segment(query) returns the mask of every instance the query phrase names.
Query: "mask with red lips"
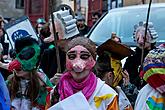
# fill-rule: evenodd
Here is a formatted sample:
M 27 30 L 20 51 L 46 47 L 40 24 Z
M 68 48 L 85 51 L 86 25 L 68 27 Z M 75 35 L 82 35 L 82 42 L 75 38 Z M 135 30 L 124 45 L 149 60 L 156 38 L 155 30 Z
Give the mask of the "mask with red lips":
M 90 70 L 94 67 L 95 63 L 95 61 L 92 56 L 90 52 L 84 47 L 80 45 L 78 45 L 72 48 L 67 52 L 66 61 L 66 67 L 68 71 L 74 71 L 76 73 L 80 73 L 84 71 L 85 70 Z

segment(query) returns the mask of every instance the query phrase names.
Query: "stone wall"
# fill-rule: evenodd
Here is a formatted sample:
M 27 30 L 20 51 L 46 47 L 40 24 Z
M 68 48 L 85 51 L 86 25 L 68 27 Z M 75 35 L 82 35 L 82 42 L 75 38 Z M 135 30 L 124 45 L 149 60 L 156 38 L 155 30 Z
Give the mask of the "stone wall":
M 15 7 L 16 1 L 14 0 L 0 0 L 0 15 L 1 15 L 5 18 L 11 18 L 12 17 L 17 18 L 24 15 L 24 9 L 16 9 L 16 5 Z

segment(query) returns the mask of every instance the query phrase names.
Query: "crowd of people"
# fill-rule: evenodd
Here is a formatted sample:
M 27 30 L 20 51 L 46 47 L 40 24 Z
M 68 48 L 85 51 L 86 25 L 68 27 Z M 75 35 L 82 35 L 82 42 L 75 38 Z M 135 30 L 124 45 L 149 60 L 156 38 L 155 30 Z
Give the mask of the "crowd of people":
M 67 39 L 66 35 L 63 29 L 63 25 L 60 20 L 55 18 L 53 22 L 46 22 L 43 18 L 39 18 L 36 23 L 35 29 L 38 36 L 38 41 L 30 36 L 27 36 L 16 39 L 14 46 L 14 50 L 9 50 L 9 44 L 5 36 L 5 31 L 3 27 L 5 23 L 3 17 L 0 17 L 0 92 L 0 110 L 48 110 L 46 109 L 55 110 L 68 110 L 66 102 L 71 103 L 75 103 L 74 110 L 83 110 L 85 109 L 94 110 L 164 110 L 165 108 L 165 43 L 156 48 L 156 40 L 158 36 L 151 21 L 148 23 L 147 32 L 145 37 L 146 23 L 141 20 L 136 26 L 135 24 L 133 33 L 134 39 L 137 44 L 135 51 L 131 50 L 130 48 L 123 44 L 119 36 L 114 32 L 108 40 L 99 46 L 97 48 L 94 42 L 84 36 L 90 29 L 85 23 L 85 18 L 82 16 L 76 16 L 77 29 L 80 31 Z M 93 24 L 100 17 L 100 13 L 93 13 Z M 124 57 L 128 57 L 123 67 L 121 61 Z M 80 97 L 82 102 L 77 107 L 76 102 L 80 101 Z M 56 35 L 59 37 L 56 41 L 54 37 Z M 10 62 L 5 62 L 5 59 L 10 59 Z M 55 26 L 56 34 L 54 31 L 54 25 Z M 75 97 L 79 96 L 79 98 Z

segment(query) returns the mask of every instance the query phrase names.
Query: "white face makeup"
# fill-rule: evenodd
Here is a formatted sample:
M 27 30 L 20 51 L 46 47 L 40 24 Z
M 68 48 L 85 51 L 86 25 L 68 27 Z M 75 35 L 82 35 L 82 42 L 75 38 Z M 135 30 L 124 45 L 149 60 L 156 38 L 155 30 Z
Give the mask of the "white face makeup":
M 70 71 L 73 77 L 76 81 L 79 81 L 83 79 L 88 76 L 88 75 L 90 71 L 94 66 L 95 65 L 95 61 L 92 56 L 91 53 L 84 47 L 79 45 L 77 46 L 76 46 L 71 49 L 67 52 L 66 61 L 66 67 L 68 71 Z

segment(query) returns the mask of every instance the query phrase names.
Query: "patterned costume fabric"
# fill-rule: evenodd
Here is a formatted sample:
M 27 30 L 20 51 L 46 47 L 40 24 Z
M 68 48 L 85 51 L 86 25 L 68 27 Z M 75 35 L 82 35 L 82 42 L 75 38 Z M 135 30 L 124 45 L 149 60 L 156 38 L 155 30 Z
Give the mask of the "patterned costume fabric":
M 162 47 L 155 49 L 151 50 L 147 56 L 146 57 L 144 61 L 144 65 L 143 72 L 142 71 L 141 75 L 146 82 L 152 87 L 158 91 L 162 94 L 165 94 L 165 48 L 160 48 Z
M 148 84 L 141 89 L 136 100 L 135 106 L 135 110 L 141 110 L 139 109 L 146 110 L 165 110 L 165 49 L 164 47 L 161 47 L 154 49 L 149 52 L 144 61 L 143 66 L 144 64 L 143 70 L 141 73 L 141 77 L 143 77 L 143 78 Z
M 28 97 L 20 96 L 22 95 L 17 95 L 17 97 L 13 100 L 12 101 L 12 106 L 18 110 L 23 110 L 21 109 L 28 110 L 32 107 L 32 110 L 44 110 L 50 106 L 49 103 L 51 99 L 51 98 L 49 99 L 47 98 L 50 94 L 48 89 L 46 88 L 53 88 L 53 85 L 52 84 L 46 75 L 47 74 L 44 74 L 40 69 L 37 74 L 38 74 L 38 77 L 45 85 L 41 87 L 37 98 L 36 99 L 34 103 L 33 101 L 33 104 L 31 102 Z M 28 85 L 29 80 L 21 80 L 22 84 L 23 83 L 20 89 L 21 90 L 20 92 L 24 92 L 22 90 L 27 88 L 27 83 Z M 11 83 L 11 81 L 8 82 Z M 19 94 L 19 90 L 18 92 Z M 33 107 L 31 106 L 33 105 Z
M 158 91 L 154 89 L 148 84 L 142 88 L 139 92 L 138 97 L 137 97 L 135 105 L 134 110 L 165 110 L 165 97 L 161 95 Z

